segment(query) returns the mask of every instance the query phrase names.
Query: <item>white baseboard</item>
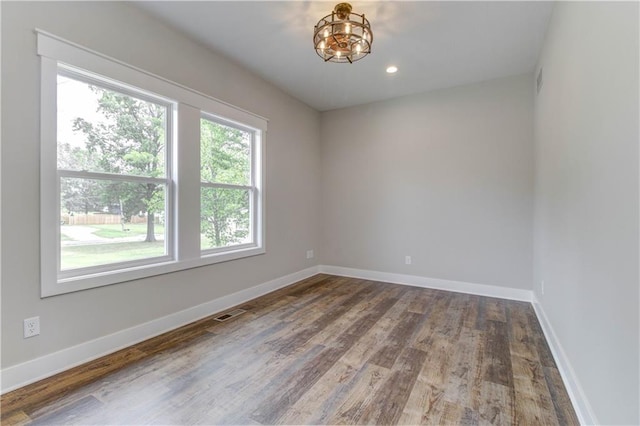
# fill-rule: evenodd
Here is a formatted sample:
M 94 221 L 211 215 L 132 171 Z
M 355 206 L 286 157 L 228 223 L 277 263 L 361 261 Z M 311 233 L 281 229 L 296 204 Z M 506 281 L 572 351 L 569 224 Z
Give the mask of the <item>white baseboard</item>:
M 318 273 L 318 267 L 314 266 L 208 302 L 123 330 L 16 365 L 8 367 L 0 371 L 1 394 L 5 393 L 106 355 L 221 311 L 271 292 L 312 276 Z
M 325 265 L 319 265 L 319 272 L 329 274 L 363 279 L 428 288 L 470 294 L 514 300 L 531 302 L 533 297 L 533 291 L 527 290 L 473 283 L 409 275 L 357 269 L 344 267 Z
M 561 376 L 581 425 L 594 425 L 599 424 L 565 353 L 542 307 L 538 302 L 533 291 L 501 287 L 489 285 L 438 279 L 409 275 L 382 272 L 326 265 L 320 265 L 318 268 L 321 273 L 400 284 L 456 292 L 507 299 L 531 302 L 542 328 Z
M 326 265 L 319 265 L 278 278 L 244 290 L 148 322 L 22 363 L 0 370 L 0 393 L 5 393 L 106 355 L 200 319 L 271 292 L 320 273 L 364 279 L 499 298 L 532 302 L 536 313 L 576 412 L 581 423 L 588 425 L 598 423 L 589 403 L 541 305 L 537 301 L 532 291 L 488 285 L 358 269 Z
M 570 398 L 579 420 L 582 425 L 596 425 L 600 424 L 597 419 L 589 402 L 562 346 L 542 306 L 534 295 L 532 302 L 534 309 L 543 330 L 546 339 L 550 347 L 552 354 Z

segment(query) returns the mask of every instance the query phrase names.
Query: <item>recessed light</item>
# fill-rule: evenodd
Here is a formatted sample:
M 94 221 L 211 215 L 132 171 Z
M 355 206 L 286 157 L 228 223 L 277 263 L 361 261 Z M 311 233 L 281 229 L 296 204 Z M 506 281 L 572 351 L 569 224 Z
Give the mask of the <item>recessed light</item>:
M 398 70 L 399 69 L 395 66 L 389 66 L 386 70 L 387 73 L 392 74 L 397 72 Z

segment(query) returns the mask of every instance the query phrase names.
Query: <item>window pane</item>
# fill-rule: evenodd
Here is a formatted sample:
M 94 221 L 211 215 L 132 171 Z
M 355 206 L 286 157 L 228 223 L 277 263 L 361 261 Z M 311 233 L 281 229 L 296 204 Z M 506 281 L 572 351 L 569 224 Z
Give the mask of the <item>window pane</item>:
M 250 230 L 250 191 L 242 189 L 212 188 L 202 187 L 201 192 L 201 249 L 209 249 L 237 245 L 252 242 Z
M 165 185 L 70 178 L 61 178 L 60 246 L 61 258 L 61 270 L 66 270 L 142 259 L 166 255 L 165 236 Z
M 234 128 L 205 119 L 201 119 L 201 180 L 204 182 L 242 185 L 251 186 L 250 173 L 250 163 L 251 132 Z
M 167 107 L 58 74 L 57 119 L 58 169 L 124 174 L 151 177 L 165 177 L 166 131 Z

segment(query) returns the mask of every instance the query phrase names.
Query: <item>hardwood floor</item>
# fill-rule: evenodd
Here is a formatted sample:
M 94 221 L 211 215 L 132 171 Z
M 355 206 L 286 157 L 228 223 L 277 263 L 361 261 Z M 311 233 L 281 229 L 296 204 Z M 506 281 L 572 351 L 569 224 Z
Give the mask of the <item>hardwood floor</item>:
M 210 317 L 10 393 L 1 397 L 2 424 L 433 424 L 485 424 L 566 425 L 579 424 L 532 307 L 527 303 L 324 275 L 318 275 L 240 306 L 248 312 L 221 324 Z

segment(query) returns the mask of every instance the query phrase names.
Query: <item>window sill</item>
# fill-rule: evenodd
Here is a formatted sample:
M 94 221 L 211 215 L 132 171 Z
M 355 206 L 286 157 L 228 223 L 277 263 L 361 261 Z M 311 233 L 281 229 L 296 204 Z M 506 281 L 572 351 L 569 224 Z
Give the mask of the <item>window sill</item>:
M 264 247 L 254 247 L 244 248 L 211 254 L 203 253 L 202 257 L 193 259 L 176 260 L 133 267 L 112 271 L 89 274 L 77 277 L 60 279 L 47 285 L 43 282 L 41 297 L 43 298 L 114 284 L 185 270 L 263 254 L 266 252 Z

